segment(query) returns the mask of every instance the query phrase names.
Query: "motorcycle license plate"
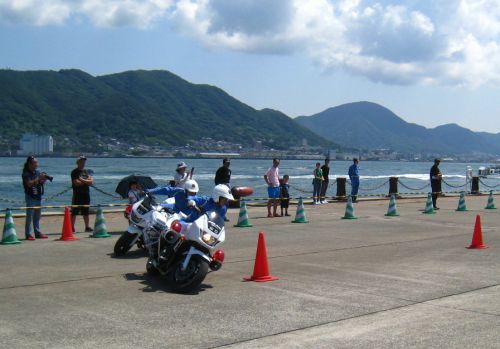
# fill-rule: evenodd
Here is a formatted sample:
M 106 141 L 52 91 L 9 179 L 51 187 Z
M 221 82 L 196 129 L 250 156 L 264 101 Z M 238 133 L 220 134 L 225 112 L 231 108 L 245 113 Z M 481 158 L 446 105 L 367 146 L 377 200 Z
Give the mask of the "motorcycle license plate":
M 210 221 L 208 223 L 208 229 L 213 233 L 217 235 L 219 235 L 222 229 L 221 227 L 214 223 Z

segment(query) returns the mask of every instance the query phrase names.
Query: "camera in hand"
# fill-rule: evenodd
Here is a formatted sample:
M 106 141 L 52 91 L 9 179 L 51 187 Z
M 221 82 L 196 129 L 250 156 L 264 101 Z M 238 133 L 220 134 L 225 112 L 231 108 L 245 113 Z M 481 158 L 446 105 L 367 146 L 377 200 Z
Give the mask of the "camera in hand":
M 48 175 L 46 172 L 42 172 L 43 175 L 44 173 L 45 178 L 49 180 L 51 182 L 52 182 L 54 177 Z

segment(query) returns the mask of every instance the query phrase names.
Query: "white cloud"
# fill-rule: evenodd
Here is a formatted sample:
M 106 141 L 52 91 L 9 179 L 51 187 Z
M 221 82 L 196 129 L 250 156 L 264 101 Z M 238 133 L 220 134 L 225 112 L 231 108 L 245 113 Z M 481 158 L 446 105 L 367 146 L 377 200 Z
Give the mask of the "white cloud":
M 209 48 L 268 54 L 305 54 L 326 71 L 341 69 L 373 80 L 391 84 L 444 84 L 477 86 L 489 82 L 500 83 L 500 2 L 496 0 L 452 0 L 445 2 L 429 2 L 385 0 L 70 0 L 0 0 L 0 23 L 21 23 L 37 25 L 61 24 L 83 17 L 97 26 L 132 26 L 144 29 L 152 26 L 160 20 L 168 21 L 175 30 L 193 37 Z
M 44 1 L 32 0 L 14 0 L 10 1 L 4 0 L 0 0 L 0 23 L 9 23 L 13 24 L 20 23 L 25 23 L 40 26 L 51 24 L 61 24 L 69 17 L 71 11 L 70 6 L 67 2 L 59 0 L 48 0 Z
M 156 20 L 166 14 L 166 10 L 171 6 L 171 0 L 59 0 L 0 0 L 0 23 L 15 24 L 19 23 L 39 26 L 50 25 L 59 25 L 64 23 L 73 17 L 83 16 L 91 20 L 95 25 L 103 27 L 120 26 L 131 26 L 141 28 L 147 28 Z

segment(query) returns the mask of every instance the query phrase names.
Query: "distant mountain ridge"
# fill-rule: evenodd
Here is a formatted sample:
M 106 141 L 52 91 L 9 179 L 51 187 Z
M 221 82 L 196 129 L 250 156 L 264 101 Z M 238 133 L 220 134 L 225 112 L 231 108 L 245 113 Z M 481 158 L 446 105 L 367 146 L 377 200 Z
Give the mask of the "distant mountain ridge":
M 449 124 L 430 129 L 412 123 L 408 123 L 388 109 L 375 103 L 367 102 L 356 102 L 341 105 L 310 116 L 300 116 L 294 120 L 321 136 L 346 147 L 361 149 L 392 149 L 396 151 L 408 153 L 453 154 L 483 154 L 500 155 L 500 133 L 475 132 L 454 124 Z
M 24 71 L 0 70 L 0 120 L 1 134 L 0 139 L 15 145 L 23 132 L 44 133 L 54 135 L 56 146 L 65 146 L 77 151 L 94 151 L 102 138 L 113 139 L 134 144 L 165 145 L 181 146 L 204 137 L 250 146 L 259 141 L 270 147 L 281 149 L 300 144 L 304 138 L 308 144 L 327 148 L 335 146 L 279 111 L 268 109 L 256 110 L 232 97 L 218 87 L 190 83 L 167 71 L 147 71 L 139 70 L 95 77 L 80 70 L 70 69 L 57 71 Z

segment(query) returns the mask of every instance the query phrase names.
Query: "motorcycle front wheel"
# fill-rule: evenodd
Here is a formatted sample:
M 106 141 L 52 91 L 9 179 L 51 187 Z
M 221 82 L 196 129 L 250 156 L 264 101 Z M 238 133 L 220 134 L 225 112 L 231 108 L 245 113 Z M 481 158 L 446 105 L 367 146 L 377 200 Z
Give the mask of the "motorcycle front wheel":
M 198 288 L 205 278 L 208 272 L 208 262 L 199 255 L 192 255 L 185 270 L 182 270 L 182 261 L 177 262 L 173 267 L 171 272 L 167 276 L 168 283 L 174 292 L 183 293 L 188 293 Z
M 131 234 L 126 231 L 120 237 L 115 244 L 114 248 L 114 252 L 115 256 L 122 256 L 126 254 L 130 249 L 132 247 L 133 241 L 137 235 Z

